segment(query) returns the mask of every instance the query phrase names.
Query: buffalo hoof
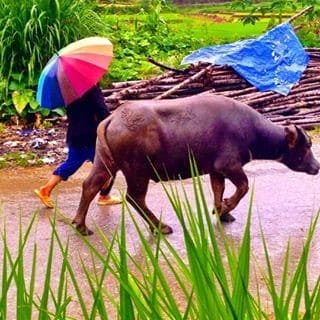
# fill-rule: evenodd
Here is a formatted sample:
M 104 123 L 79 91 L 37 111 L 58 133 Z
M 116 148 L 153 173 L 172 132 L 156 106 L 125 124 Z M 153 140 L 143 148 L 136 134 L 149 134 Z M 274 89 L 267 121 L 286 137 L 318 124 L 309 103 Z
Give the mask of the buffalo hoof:
M 85 236 L 89 236 L 93 234 L 93 232 L 84 225 L 77 224 L 75 220 L 71 222 L 73 223 L 71 224 L 75 224 L 76 229 L 81 235 Z
M 173 230 L 170 226 L 166 225 L 162 225 L 160 229 L 161 233 L 164 234 L 169 234 L 173 233 Z
M 169 234 L 173 233 L 173 229 L 170 226 L 163 224 L 158 227 L 159 228 L 154 228 L 152 225 L 151 230 L 153 234 L 157 234 L 159 232 L 162 234 L 166 235 Z
M 220 216 L 220 221 L 223 222 L 228 223 L 232 222 L 236 220 L 230 213 L 225 213 Z

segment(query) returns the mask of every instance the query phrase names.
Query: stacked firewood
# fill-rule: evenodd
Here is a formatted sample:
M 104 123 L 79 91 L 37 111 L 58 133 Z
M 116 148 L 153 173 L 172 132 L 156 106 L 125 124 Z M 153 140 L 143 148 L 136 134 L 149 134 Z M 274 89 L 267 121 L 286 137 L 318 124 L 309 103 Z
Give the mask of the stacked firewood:
M 103 90 L 106 102 L 113 110 L 124 100 L 149 99 L 172 99 L 207 92 L 224 95 L 235 99 L 244 102 L 264 115 L 272 121 L 280 124 L 295 123 L 307 128 L 320 124 L 320 49 L 316 48 L 305 48 L 310 57 L 310 61 L 299 82 L 291 89 L 290 93 L 286 96 L 271 91 L 265 92 L 259 91 L 234 71 L 231 67 L 225 66 L 219 66 L 200 63 L 196 65 L 191 65 L 187 68 L 183 70 L 172 69 L 162 65 L 167 71 L 155 77 L 148 80 L 114 83 L 110 89 Z M 159 64 L 150 59 L 151 63 Z

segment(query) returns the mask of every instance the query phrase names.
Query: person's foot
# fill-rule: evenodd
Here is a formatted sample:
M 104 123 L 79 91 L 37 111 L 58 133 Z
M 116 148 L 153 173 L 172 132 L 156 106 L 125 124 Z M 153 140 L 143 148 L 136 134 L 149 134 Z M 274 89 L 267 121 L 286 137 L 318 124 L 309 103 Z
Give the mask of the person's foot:
M 97 204 L 102 206 L 107 205 L 113 205 L 122 203 L 122 201 L 119 197 L 115 196 L 105 195 L 107 196 L 102 196 L 100 195 L 98 199 Z
M 47 208 L 54 208 L 54 204 L 50 197 L 51 196 L 45 195 L 41 192 L 41 190 L 36 189 L 35 188 L 34 193 Z

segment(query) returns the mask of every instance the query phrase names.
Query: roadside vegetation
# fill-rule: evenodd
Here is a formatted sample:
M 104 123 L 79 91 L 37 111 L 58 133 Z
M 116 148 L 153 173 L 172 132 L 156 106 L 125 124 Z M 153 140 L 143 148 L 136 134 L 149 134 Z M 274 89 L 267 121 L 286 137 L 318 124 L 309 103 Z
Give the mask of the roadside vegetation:
M 148 56 L 167 65 L 180 68 L 181 59 L 190 52 L 203 46 L 231 42 L 241 39 L 258 36 L 274 25 L 308 5 L 315 5 L 316 1 L 310 0 L 256 2 L 248 0 L 236 0 L 224 5 L 207 5 L 175 7 L 170 1 L 158 0 L 120 1 L 49 0 L 35 1 L 24 0 L 17 3 L 10 0 L 0 0 L 0 122 L 7 122 L 17 118 L 32 119 L 32 114 L 39 113 L 45 118 L 53 114 L 60 115 L 64 113 L 63 109 L 57 109 L 52 112 L 41 108 L 35 100 L 36 85 L 41 71 L 54 52 L 71 42 L 84 37 L 97 34 L 111 39 L 115 47 L 115 55 L 111 68 L 101 84 L 106 87 L 112 82 L 147 78 L 163 71 L 146 61 Z M 317 15 L 317 6 L 313 13 L 306 17 L 301 18 L 298 22 L 303 27 L 298 30 L 301 41 L 307 46 L 319 46 L 318 32 L 319 22 Z
M 125 320 L 146 319 L 186 319 L 190 320 L 207 319 L 274 319 L 278 320 L 293 319 L 318 319 L 320 309 L 319 288 L 320 278 L 311 284 L 308 274 L 309 254 L 319 215 L 315 215 L 305 236 L 301 241 L 301 253 L 292 252 L 289 241 L 283 256 L 278 258 L 283 261 L 282 274 L 276 274 L 263 231 L 261 226 L 261 242 L 264 253 L 264 260 L 257 261 L 251 246 L 251 235 L 250 235 L 253 193 L 250 200 L 247 222 L 240 240 L 226 234 L 220 224 L 212 224 L 213 217 L 207 206 L 202 185 L 195 165 L 193 163 L 193 194 L 196 203 L 191 203 L 182 184 L 182 191 L 174 184 L 163 184 L 164 189 L 181 226 L 185 249 L 185 256 L 170 242 L 170 238 L 159 234 L 151 236 L 135 213 L 124 202 L 121 222 L 111 237 L 107 237 L 103 231 L 97 227 L 95 231 L 99 241 L 91 241 L 90 237 L 79 236 L 78 242 L 73 236 L 63 241 L 56 221 L 68 221 L 57 208 L 51 222 L 51 232 L 48 224 L 47 259 L 43 265 L 39 265 L 39 251 L 36 239 L 33 235 L 37 227 L 37 211 L 28 223 L 25 219 L 20 223 L 16 248 L 9 244 L 6 226 L 1 227 L 0 249 L 2 253 L 0 279 L 0 319 L 8 319 L 13 316 L 16 320 L 41 319 L 120 319 Z M 135 256 L 127 244 L 127 234 L 128 220 L 125 215 L 130 216 L 129 223 L 135 227 L 139 243 L 139 257 Z M 75 242 L 83 248 L 75 253 L 72 248 Z M 291 261 L 293 253 L 295 263 Z M 26 272 L 27 259 L 29 267 Z

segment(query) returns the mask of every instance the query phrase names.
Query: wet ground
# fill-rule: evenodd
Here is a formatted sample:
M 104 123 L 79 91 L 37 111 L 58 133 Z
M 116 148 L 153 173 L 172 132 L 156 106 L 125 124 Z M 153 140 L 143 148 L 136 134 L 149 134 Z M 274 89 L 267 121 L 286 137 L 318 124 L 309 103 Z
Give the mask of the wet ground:
M 260 222 L 264 232 L 276 277 L 281 278 L 282 264 L 288 240 L 290 239 L 292 252 L 291 262 L 293 266 L 300 254 L 311 220 L 316 214 L 320 206 L 320 175 L 312 176 L 291 171 L 282 165 L 275 162 L 263 161 L 249 163 L 245 168 L 249 178 L 251 192 L 254 184 L 254 201 L 251 233 L 252 237 L 252 254 L 262 267 L 265 261 L 261 239 Z M 31 253 L 26 258 L 26 274 L 28 275 L 32 259 L 33 242 L 36 242 L 38 247 L 37 290 L 41 292 L 44 279 L 50 235 L 49 219 L 52 215 L 52 210 L 44 208 L 33 194 L 32 190 L 45 182 L 49 176 L 53 167 L 45 166 L 40 168 L 35 168 L 7 170 L 0 170 L 0 223 L 2 231 L 5 222 L 9 247 L 14 249 L 17 245 L 19 220 L 22 216 L 23 227 L 28 224 L 33 214 L 37 211 L 37 217 L 31 240 L 27 245 L 27 251 Z M 167 237 L 171 244 L 179 250 L 183 258 L 185 254 L 181 227 L 160 184 L 151 182 L 147 198 L 147 202 L 154 211 L 162 214 L 164 221 L 172 226 L 175 232 Z M 75 212 L 79 201 L 82 181 L 90 170 L 91 164 L 87 164 L 67 182 L 61 183 L 55 191 L 53 197 L 57 202 L 58 209 L 71 219 Z M 121 217 L 121 206 L 99 207 L 94 201 L 90 208 L 87 221 L 89 228 L 94 229 L 95 223 L 104 231 L 107 236 L 111 236 L 116 229 Z M 84 276 L 79 263 L 79 253 L 88 264 L 90 260 L 87 248 L 64 219 L 58 219 L 57 228 L 62 239 L 70 238 L 70 252 L 77 252 L 70 257 L 80 279 Z M 226 233 L 236 241 L 240 242 L 246 222 L 250 195 L 250 191 L 233 213 L 237 219 L 234 223 L 225 226 Z M 319 232 L 316 232 L 310 255 L 309 272 L 310 282 L 314 283 L 320 272 L 320 253 L 319 249 L 320 241 Z M 128 234 L 127 241 L 132 255 L 139 259 L 141 249 L 139 239 L 132 223 L 129 219 L 127 225 Z M 59 276 L 61 256 L 57 253 L 54 258 L 53 279 Z M 125 186 L 123 175 L 118 174 L 114 189 L 114 193 L 124 190 Z M 209 188 L 208 177 L 204 177 L 204 186 L 208 203 L 212 203 L 212 195 Z M 98 236 L 94 234 L 89 240 L 97 247 L 101 246 Z M 188 193 L 193 194 L 191 180 L 185 180 L 184 184 Z M 79 307 L 75 300 L 72 307 L 74 317 L 79 315 Z M 314 146 L 315 156 L 320 160 L 320 143 Z M 227 183 L 226 193 L 230 194 L 234 190 L 232 185 Z M 110 291 L 116 292 L 116 285 L 110 282 Z M 83 280 L 82 287 L 84 296 L 87 289 Z M 266 297 L 266 291 L 262 288 L 261 294 Z M 0 244 L 0 258 L 3 249 Z M 13 290 L 10 294 L 13 298 L 15 294 Z

